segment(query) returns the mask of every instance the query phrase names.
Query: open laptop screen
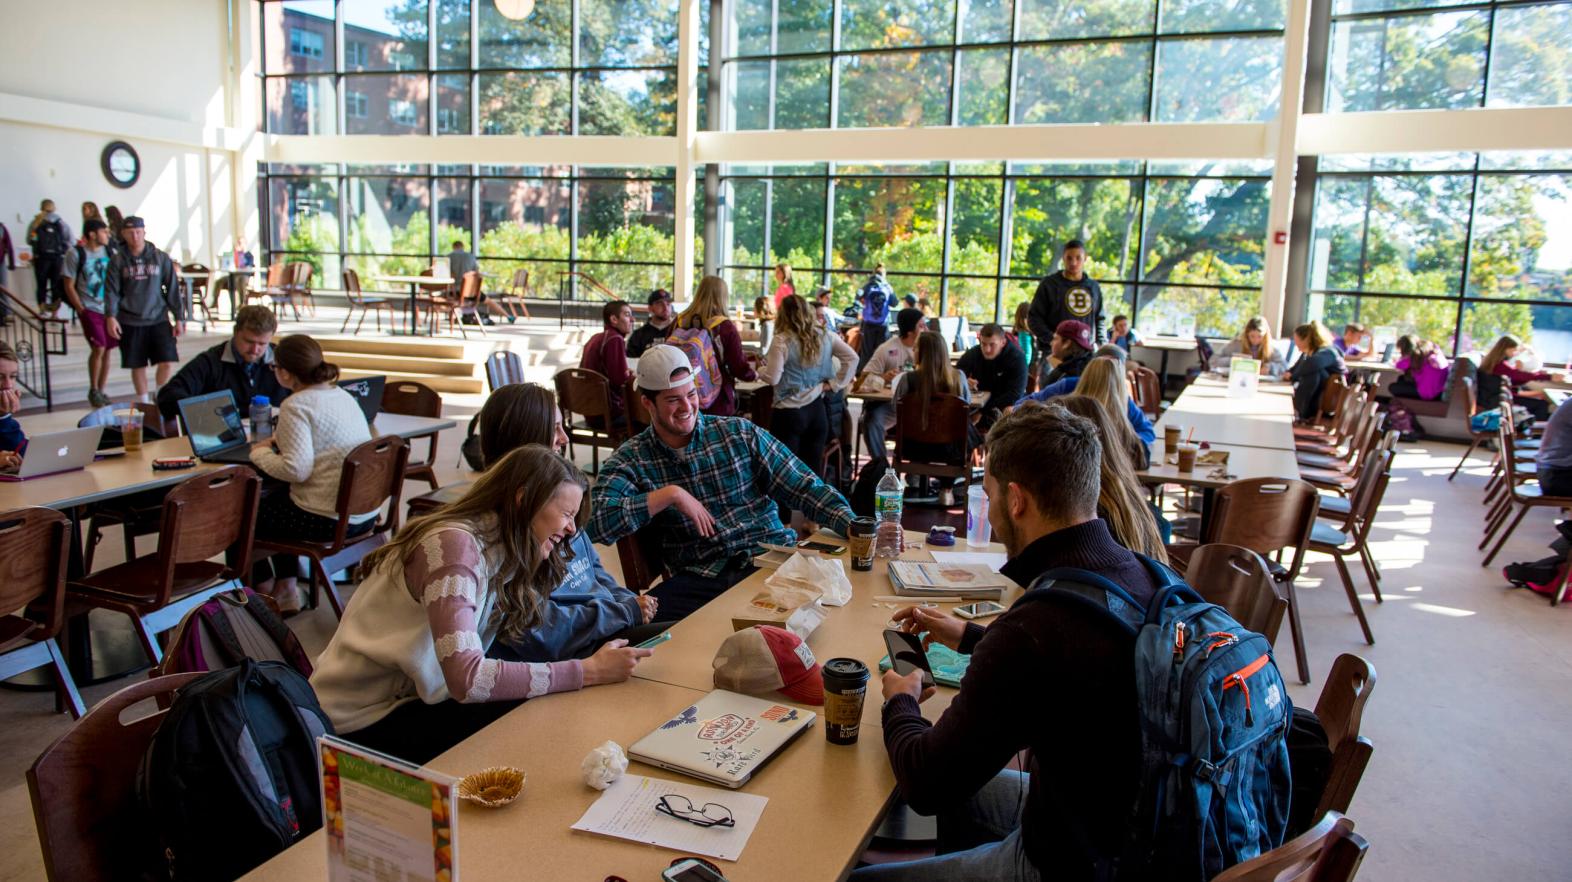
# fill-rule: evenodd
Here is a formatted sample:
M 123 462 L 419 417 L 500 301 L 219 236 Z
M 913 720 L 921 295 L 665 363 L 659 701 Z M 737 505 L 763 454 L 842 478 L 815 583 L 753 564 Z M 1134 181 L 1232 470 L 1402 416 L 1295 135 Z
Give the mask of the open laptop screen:
M 246 436 L 239 411 L 231 392 L 227 390 L 183 399 L 178 404 L 193 451 L 199 457 L 209 455 L 218 451 L 245 444 Z

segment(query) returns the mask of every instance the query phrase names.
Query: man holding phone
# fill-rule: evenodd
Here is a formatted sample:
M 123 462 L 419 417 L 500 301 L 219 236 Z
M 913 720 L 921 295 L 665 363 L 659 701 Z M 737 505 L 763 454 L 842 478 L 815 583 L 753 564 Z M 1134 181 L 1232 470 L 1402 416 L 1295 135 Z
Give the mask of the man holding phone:
M 903 676 L 892 670 L 882 677 L 884 740 L 903 799 L 920 814 L 939 814 L 939 855 L 925 860 L 867 867 L 852 874 L 856 880 L 1043 879 L 1093 880 L 1100 864 L 1120 855 L 1140 785 L 1140 733 L 1134 696 L 1134 642 L 1112 619 L 1066 593 L 1035 591 L 986 627 L 925 607 L 906 607 L 895 614 L 903 629 L 972 656 L 961 690 L 936 724 L 923 719 L 919 703 L 931 694 L 920 670 Z M 1116 543 L 1096 513 L 1102 447 L 1095 425 L 1059 406 L 1031 404 L 1001 418 L 988 434 L 989 455 L 985 480 L 991 525 L 1010 556 L 1002 572 L 1024 587 L 1052 568 L 1073 567 L 1095 572 L 1126 589 L 1138 602 L 1149 603 L 1158 587 L 1140 559 Z M 1027 769 L 1001 772 L 1023 748 L 1030 750 Z

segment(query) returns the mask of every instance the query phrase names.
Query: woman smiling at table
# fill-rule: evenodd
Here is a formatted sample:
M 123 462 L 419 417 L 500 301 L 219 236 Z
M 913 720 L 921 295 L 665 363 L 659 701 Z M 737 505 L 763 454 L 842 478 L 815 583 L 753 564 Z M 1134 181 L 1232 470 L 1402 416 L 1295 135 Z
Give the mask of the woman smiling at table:
M 321 656 L 310 682 L 339 734 L 356 743 L 415 763 L 425 763 L 500 717 L 524 699 L 627 679 L 650 650 L 627 647 L 624 640 L 611 640 L 588 658 L 544 663 L 507 662 L 484 657 L 494 639 L 514 640 L 541 621 L 543 606 L 572 563 L 571 541 L 587 518 L 584 476 L 568 460 L 541 446 L 531 445 L 515 450 L 491 467 L 461 500 L 406 525 L 392 542 L 368 556 L 361 565 L 362 580 L 333 638 Z

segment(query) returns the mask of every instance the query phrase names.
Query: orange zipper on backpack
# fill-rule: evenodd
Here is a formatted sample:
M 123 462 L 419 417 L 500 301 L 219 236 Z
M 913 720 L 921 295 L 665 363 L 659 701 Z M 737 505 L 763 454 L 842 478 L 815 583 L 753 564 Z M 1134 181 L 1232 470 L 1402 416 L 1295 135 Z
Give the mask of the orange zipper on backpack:
M 1263 654 L 1249 664 L 1224 678 L 1223 683 L 1223 692 L 1237 685 L 1241 689 L 1245 702 L 1245 721 L 1247 726 L 1253 726 L 1253 714 L 1250 694 L 1246 679 L 1252 676 L 1263 668 L 1269 660 L 1269 655 Z

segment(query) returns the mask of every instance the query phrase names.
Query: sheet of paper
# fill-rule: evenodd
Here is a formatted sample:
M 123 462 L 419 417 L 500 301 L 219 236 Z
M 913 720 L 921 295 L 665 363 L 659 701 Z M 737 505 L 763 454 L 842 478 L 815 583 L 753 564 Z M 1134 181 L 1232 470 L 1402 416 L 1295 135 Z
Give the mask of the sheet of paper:
M 734 861 L 738 860 L 768 801 L 766 797 L 674 781 L 625 774 L 599 797 L 571 828 L 658 846 L 682 852 Z M 673 794 L 685 796 L 696 806 L 715 803 L 728 809 L 735 820 L 735 827 L 702 827 L 657 811 L 656 807 L 662 797 Z
M 932 556 L 937 563 L 965 565 L 986 565 L 995 573 L 999 572 L 1008 559 L 1007 553 L 1001 552 L 963 552 L 931 551 Z

